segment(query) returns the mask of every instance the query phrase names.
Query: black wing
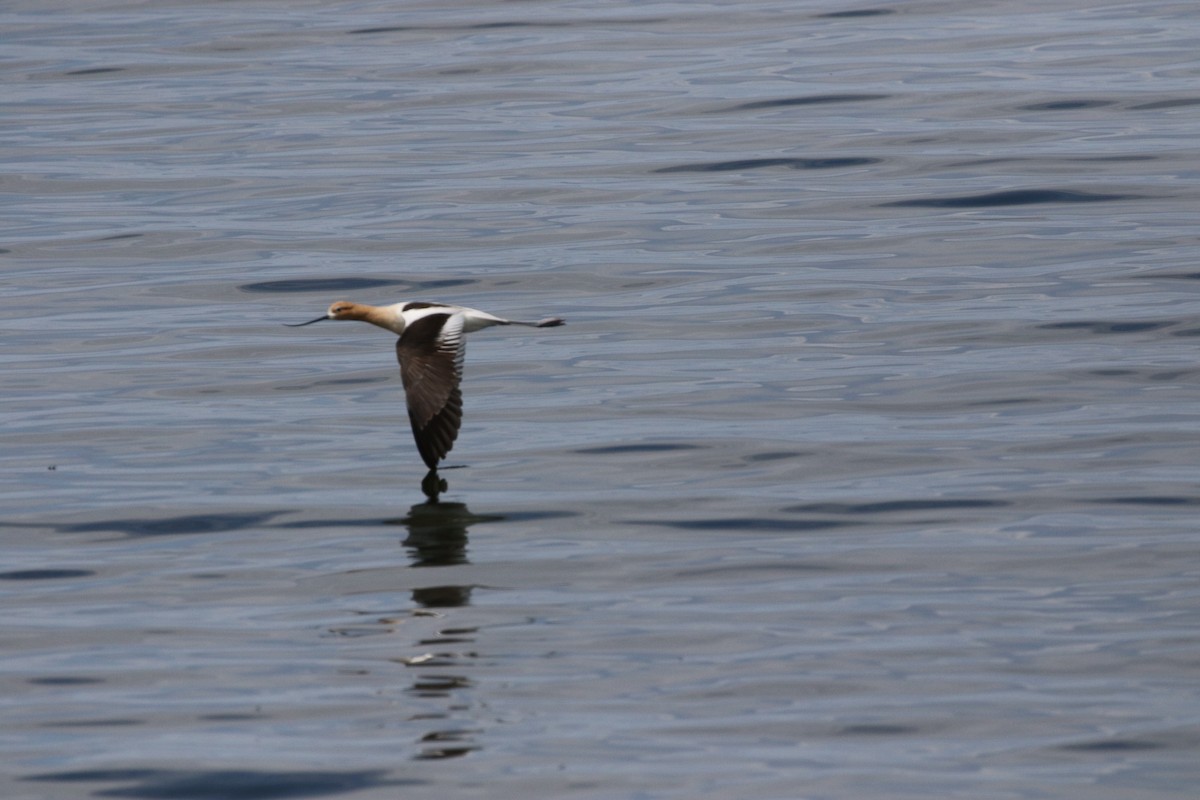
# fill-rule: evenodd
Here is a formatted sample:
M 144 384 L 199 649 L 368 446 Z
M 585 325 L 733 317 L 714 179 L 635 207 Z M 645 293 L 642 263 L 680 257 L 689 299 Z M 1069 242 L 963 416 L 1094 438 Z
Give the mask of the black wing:
M 416 445 L 426 465 L 433 470 L 452 448 L 461 424 L 462 398 L 460 387 L 465 349 L 464 320 L 460 314 L 432 313 L 417 320 L 405 328 L 396 345 L 402 380 L 405 389 L 408 412 Z

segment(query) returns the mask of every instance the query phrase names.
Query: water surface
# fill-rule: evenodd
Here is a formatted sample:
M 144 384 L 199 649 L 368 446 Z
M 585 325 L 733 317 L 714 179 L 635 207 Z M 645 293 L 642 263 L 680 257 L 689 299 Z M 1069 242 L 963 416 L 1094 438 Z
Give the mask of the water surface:
M 569 3 L 15 3 L 0 13 L 5 42 L 4 254 L 3 550 L 5 731 L 0 744 L 7 797 L 534 797 L 557 798 L 1169 798 L 1190 796 L 1197 779 L 1197 380 L 1196 153 L 1198 12 L 1182 3 L 994 2 L 959 13 L 941 3 L 737 2 Z M 513 317 L 566 316 L 565 329 L 483 331 L 468 346 L 466 418 L 440 504 L 424 501 L 389 339 L 363 325 L 284 329 L 340 300 L 442 299 Z

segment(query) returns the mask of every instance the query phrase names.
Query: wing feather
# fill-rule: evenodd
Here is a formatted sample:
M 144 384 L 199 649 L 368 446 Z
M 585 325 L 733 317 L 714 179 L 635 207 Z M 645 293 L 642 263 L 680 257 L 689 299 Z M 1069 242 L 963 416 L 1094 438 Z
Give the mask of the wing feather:
M 433 469 L 450 451 L 461 427 L 462 407 L 461 382 L 465 349 L 464 318 L 458 313 L 434 313 L 424 315 L 406 327 L 395 345 L 406 396 L 408 413 L 416 445 L 426 465 Z

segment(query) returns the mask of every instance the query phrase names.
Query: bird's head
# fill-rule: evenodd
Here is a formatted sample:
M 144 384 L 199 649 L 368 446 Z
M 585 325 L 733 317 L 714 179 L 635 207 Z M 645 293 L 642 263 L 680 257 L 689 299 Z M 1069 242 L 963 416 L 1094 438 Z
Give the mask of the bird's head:
M 362 305 L 347 301 L 336 301 L 330 305 L 325 315 L 303 323 L 285 324 L 289 327 L 298 327 L 305 326 L 329 319 L 336 320 L 363 320 L 367 318 L 370 308 Z
M 367 309 L 359 304 L 347 301 L 336 301 L 328 307 L 326 318 L 333 320 L 363 320 L 367 315 Z

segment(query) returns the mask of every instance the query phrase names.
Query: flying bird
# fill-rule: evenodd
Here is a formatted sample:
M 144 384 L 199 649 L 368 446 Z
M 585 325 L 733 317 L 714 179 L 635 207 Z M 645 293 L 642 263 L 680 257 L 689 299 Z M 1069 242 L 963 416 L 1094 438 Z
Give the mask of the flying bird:
M 461 384 L 465 350 L 465 334 L 496 325 L 517 325 L 542 328 L 564 325 L 562 318 L 551 317 L 535 322 L 509 320 L 472 308 L 432 302 L 403 302 L 385 306 L 374 306 L 345 301 L 332 303 L 325 314 L 307 322 L 288 325 L 297 328 L 326 320 L 353 320 L 366 322 L 399 335 L 395 347 L 406 397 L 407 410 L 418 452 L 432 472 L 451 449 L 460 429 L 462 414 Z

